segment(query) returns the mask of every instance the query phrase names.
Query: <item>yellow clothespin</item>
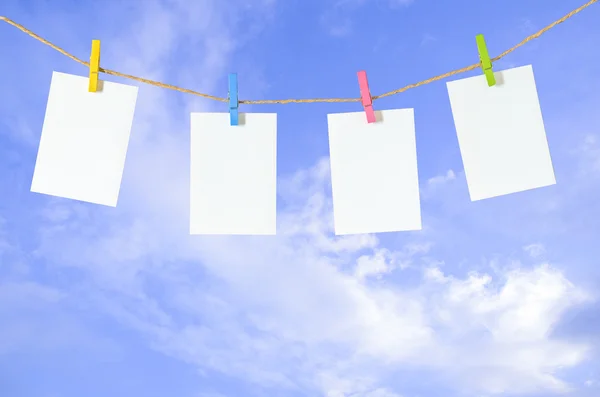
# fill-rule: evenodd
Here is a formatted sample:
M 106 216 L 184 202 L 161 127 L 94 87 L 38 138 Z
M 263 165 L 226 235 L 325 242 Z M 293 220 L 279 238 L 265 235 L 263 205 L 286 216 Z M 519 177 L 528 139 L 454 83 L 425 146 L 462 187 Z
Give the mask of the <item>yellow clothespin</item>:
M 482 68 L 484 72 L 487 82 L 490 87 L 496 84 L 494 73 L 492 67 L 492 62 L 489 55 L 484 37 L 482 34 L 476 35 L 476 40 Z
M 98 86 L 99 71 L 100 53 L 100 40 L 92 40 L 92 48 L 90 60 L 89 85 L 89 92 L 97 92 Z

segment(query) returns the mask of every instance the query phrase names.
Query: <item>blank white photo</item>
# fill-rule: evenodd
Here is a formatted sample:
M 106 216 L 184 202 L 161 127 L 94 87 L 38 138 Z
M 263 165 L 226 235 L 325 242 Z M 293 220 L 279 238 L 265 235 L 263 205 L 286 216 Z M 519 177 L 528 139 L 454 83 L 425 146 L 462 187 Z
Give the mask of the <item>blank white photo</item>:
M 335 235 L 341 235 L 421 230 L 421 218 L 414 116 L 413 109 L 382 110 L 376 112 L 377 123 L 367 123 L 364 112 L 329 114 L 328 121 L 333 208 Z
M 491 87 L 488 86 L 484 75 L 448 82 L 447 86 L 456 130 L 470 195 L 472 201 L 495 197 L 552 185 L 556 182 L 537 92 L 532 65 L 495 72 L 497 84 Z
M 276 161 L 277 139 L 277 114 L 244 113 L 240 114 L 240 125 L 231 126 L 229 113 L 191 113 L 191 163 L 190 186 L 190 233 L 194 235 L 274 235 L 276 231 Z
M 117 204 L 138 91 L 138 87 L 102 81 L 102 90 L 94 93 L 88 91 L 89 78 L 63 73 L 53 72 L 45 116 L 31 188 L 32 192 L 113 207 Z

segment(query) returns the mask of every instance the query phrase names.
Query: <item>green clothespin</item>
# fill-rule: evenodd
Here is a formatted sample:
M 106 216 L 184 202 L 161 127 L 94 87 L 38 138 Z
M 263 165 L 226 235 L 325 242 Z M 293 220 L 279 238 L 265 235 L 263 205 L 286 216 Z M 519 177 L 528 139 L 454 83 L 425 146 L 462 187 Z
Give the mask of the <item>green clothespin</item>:
M 477 34 L 476 39 L 481 65 L 485 75 L 487 82 L 490 87 L 496 84 L 494 73 L 492 69 L 492 64 L 487 48 L 483 34 Z

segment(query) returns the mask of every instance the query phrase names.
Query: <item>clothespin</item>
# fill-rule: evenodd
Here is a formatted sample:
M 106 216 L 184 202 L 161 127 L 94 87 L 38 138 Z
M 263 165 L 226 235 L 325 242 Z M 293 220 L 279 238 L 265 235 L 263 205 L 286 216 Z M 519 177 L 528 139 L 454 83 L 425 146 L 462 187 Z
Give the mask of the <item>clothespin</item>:
M 238 125 L 238 114 L 239 116 L 238 110 L 239 106 L 238 91 L 238 85 L 237 74 L 233 73 L 229 75 L 229 100 L 230 120 L 230 124 L 233 126 Z
M 494 73 L 492 67 L 492 62 L 489 55 L 484 37 L 482 34 L 477 34 L 476 39 L 481 65 L 485 75 L 487 82 L 490 87 L 496 84 Z
M 98 86 L 99 71 L 100 55 L 100 40 L 92 40 L 92 48 L 90 60 L 89 85 L 89 92 L 97 92 Z
M 366 72 L 367 71 L 360 71 L 356 74 L 358 75 L 359 85 L 361 95 L 361 99 L 365 112 L 366 112 L 367 122 L 371 123 L 375 122 L 375 116 L 372 104 L 372 98 L 370 94 Z

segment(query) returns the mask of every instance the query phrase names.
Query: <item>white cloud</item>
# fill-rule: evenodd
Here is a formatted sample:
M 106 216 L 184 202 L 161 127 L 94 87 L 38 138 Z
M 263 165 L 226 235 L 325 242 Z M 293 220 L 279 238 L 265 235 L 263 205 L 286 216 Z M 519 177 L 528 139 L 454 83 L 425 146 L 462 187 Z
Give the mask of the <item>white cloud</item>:
M 13 309 L 18 306 L 31 304 L 32 302 L 43 303 L 56 303 L 65 295 L 58 290 L 31 282 L 16 283 L 12 282 L 3 282 L 0 286 L 0 309 L 4 307 L 9 307 Z
M 433 177 L 427 180 L 427 185 L 435 187 L 456 179 L 456 176 L 453 170 L 447 170 L 446 174 Z
M 593 175 L 600 175 L 600 143 L 597 134 L 588 134 L 585 138 L 583 144 L 579 149 L 579 154 L 583 157 L 583 161 L 584 167 L 583 172 L 586 176 Z
M 63 352 L 74 349 L 104 360 L 111 360 L 118 359 L 120 350 L 114 342 L 92 330 L 81 323 L 79 316 L 73 316 L 67 308 L 73 304 L 69 300 L 69 294 L 63 290 L 51 287 L 32 281 L 20 281 L 13 275 L 0 281 L 0 318 L 2 318 L 2 327 L 0 327 L 0 356 L 12 353 L 32 353 L 36 355 L 48 352 Z
M 380 277 L 384 274 L 389 272 L 392 270 L 390 265 L 386 257 L 386 252 L 383 250 L 379 250 L 373 255 L 364 255 L 358 258 L 357 260 L 355 272 L 356 277 L 360 279 L 364 279 L 366 277 L 375 275 Z
M 546 251 L 544 245 L 539 243 L 534 243 L 523 247 L 523 250 L 527 252 L 532 258 L 537 258 L 543 255 Z
M 438 38 L 431 34 L 427 33 L 425 34 L 424 34 L 420 44 L 422 46 L 424 46 L 432 43 L 438 41 Z
M 429 268 L 417 289 L 370 282 L 365 277 L 403 270 L 392 265 L 394 255 L 410 262 L 429 252 L 427 248 L 413 244 L 402 251 L 383 250 L 376 241 L 350 243 L 351 249 L 340 250 L 327 222 L 301 229 L 295 225 L 311 225 L 311 220 L 324 219 L 331 209 L 324 187 L 322 162 L 308 172 L 303 170 L 286 181 L 288 195 L 283 197 L 291 209 L 284 212 L 281 238 L 190 238 L 174 247 L 156 223 L 136 221 L 127 228 L 100 234 L 94 241 L 80 240 L 70 232 L 46 236 L 48 245 L 64 248 L 86 243 L 88 251 L 77 248 L 63 264 L 89 266 L 95 284 L 113 291 L 109 296 L 95 297 L 111 313 L 150 338 L 159 350 L 198 366 L 216 369 L 266 386 L 315 388 L 332 395 L 351 395 L 382 387 L 378 382 L 397 366 L 430 368 L 455 379 L 456 387 L 490 393 L 509 391 L 566 391 L 569 387 L 554 374 L 562 368 L 577 365 L 586 357 L 588 346 L 551 338 L 551 331 L 564 312 L 587 298 L 557 270 L 547 266 L 507 272 L 498 281 L 486 274 L 470 274 L 466 279 L 445 275 L 440 269 Z M 122 290 L 116 279 L 105 275 L 115 272 L 137 281 L 137 289 Z M 145 280 L 161 283 L 162 299 L 147 294 L 142 286 Z M 209 279 L 192 269 L 202 263 Z M 151 214 L 145 211 L 126 215 L 141 219 Z M 118 267 L 114 271 L 107 261 L 107 252 Z M 150 247 L 139 247 L 139 241 L 154 241 Z M 219 290 L 207 289 L 211 283 L 221 286 Z M 137 247 L 134 257 L 126 247 Z M 51 258 L 56 252 L 45 251 Z M 156 260 L 148 264 L 149 255 Z
M 457 175 L 454 171 L 450 169 L 444 173 L 427 179 L 425 183 L 421 185 L 420 192 L 423 200 L 429 200 L 435 198 L 439 195 L 441 191 L 448 191 L 448 187 L 452 185 L 457 179 Z
M 442 292 L 434 294 L 438 320 L 447 327 L 449 338 L 447 342 L 454 341 L 448 351 L 455 350 L 456 357 L 449 353 L 447 365 L 454 363 L 454 368 L 467 384 L 489 393 L 520 392 L 531 392 L 541 388 L 550 391 L 567 391 L 569 386 L 552 375 L 561 368 L 576 365 L 587 357 L 588 346 L 551 339 L 551 332 L 563 313 L 571 306 L 585 301 L 587 297 L 575 288 L 557 271 L 547 266 L 541 266 L 528 271 L 518 270 L 509 271 L 502 282 L 495 284 L 489 275 L 472 274 L 462 280 L 444 277 L 438 272 L 434 273 L 436 282 L 445 286 Z

